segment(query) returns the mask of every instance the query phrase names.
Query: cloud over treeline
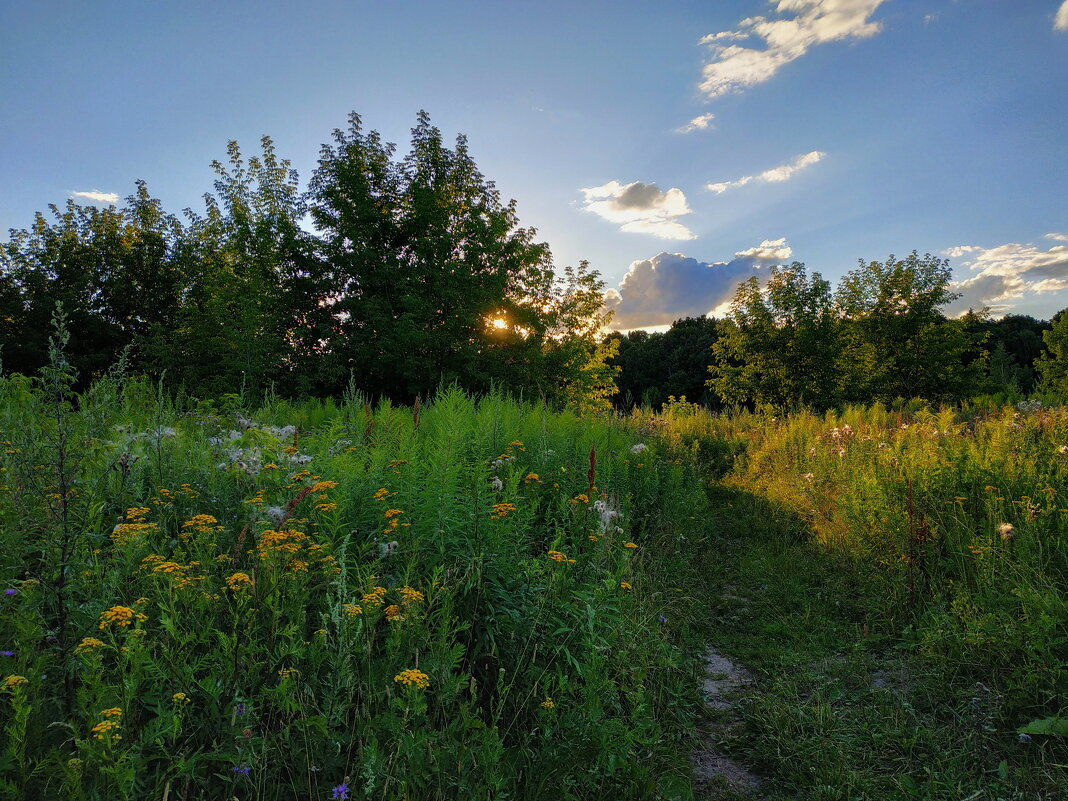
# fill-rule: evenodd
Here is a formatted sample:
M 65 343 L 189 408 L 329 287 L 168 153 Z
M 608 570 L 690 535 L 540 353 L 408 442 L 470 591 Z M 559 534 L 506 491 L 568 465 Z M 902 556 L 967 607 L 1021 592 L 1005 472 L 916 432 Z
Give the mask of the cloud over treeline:
M 633 262 L 617 289 L 608 289 L 605 298 L 605 308 L 614 312 L 611 327 L 624 330 L 668 324 L 683 317 L 702 316 L 731 300 L 739 284 L 768 266 L 784 263 L 793 254 L 785 238 L 775 240 L 766 240 L 758 246 L 737 252 L 731 261 L 706 263 L 680 253 L 662 252 L 650 258 Z
M 86 200 L 96 203 L 116 204 L 119 199 L 118 193 L 108 193 L 96 189 L 87 191 L 74 191 L 70 192 L 71 198 Z
M 994 313 L 1001 313 L 1011 310 L 1013 303 L 1029 293 L 1047 293 L 1068 289 L 1068 245 L 1057 245 L 1045 250 L 1033 244 L 1008 243 L 991 248 L 975 246 L 958 246 L 944 250 L 944 255 L 963 259 L 961 264 L 975 275 L 954 283 L 951 288 L 962 296 L 947 307 L 947 314 L 958 315 L 972 309 L 987 307 Z M 1062 234 L 1045 234 L 1046 238 L 1056 241 L 1067 241 L 1068 237 Z

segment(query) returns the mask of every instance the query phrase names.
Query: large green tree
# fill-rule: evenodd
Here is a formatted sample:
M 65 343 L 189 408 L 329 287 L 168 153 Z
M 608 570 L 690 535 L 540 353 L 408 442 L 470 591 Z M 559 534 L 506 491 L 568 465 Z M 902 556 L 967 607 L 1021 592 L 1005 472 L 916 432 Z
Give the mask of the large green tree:
M 394 159 L 395 148 L 375 132 L 365 133 L 359 115 L 351 114 L 348 129 L 334 131 L 334 143 L 323 146 L 308 196 L 311 218 L 318 231 L 321 272 L 330 278 L 332 293 L 327 301 L 333 320 L 327 356 L 337 372 L 352 373 L 359 385 L 374 394 L 407 401 L 451 381 L 478 392 L 497 382 L 513 389 L 567 396 L 594 391 L 607 375 L 593 329 L 600 328 L 600 280 L 585 265 L 557 280 L 548 246 L 534 241 L 534 231 L 520 226 L 514 201 L 503 203 L 497 190 L 477 169 L 462 135 L 450 149 L 423 111 L 412 133 L 410 153 L 400 161 Z
M 836 404 L 838 380 L 835 367 L 838 328 L 830 285 L 818 272 L 809 277 L 803 264 L 796 262 L 787 267 L 773 267 L 763 288 L 755 275 L 738 287 L 728 317 L 719 325 L 719 338 L 712 347 L 713 358 L 708 385 L 726 404 L 746 404 L 779 408 L 800 404 L 823 408 Z
M 1051 328 L 1043 334 L 1046 351 L 1034 363 L 1040 374 L 1043 388 L 1059 394 L 1063 400 L 1068 400 L 1068 310 L 1063 310 L 1053 317 Z
M 183 268 L 179 254 L 183 228 L 177 219 L 163 212 L 159 201 L 151 197 L 144 183 L 138 181 L 135 193 L 127 198 L 122 208 L 81 207 L 70 200 L 63 209 L 51 205 L 51 219 L 38 213 L 31 229 L 14 231 L 0 250 L 0 339 L 5 371 L 33 373 L 47 362 L 50 322 L 57 303 L 62 303 L 73 335 L 67 355 L 85 381 L 107 369 L 127 346 L 135 345 L 134 362 L 148 368 L 148 359 L 142 347 L 151 338 L 164 337 L 174 326 L 183 288 Z
M 985 337 L 976 324 L 983 314 L 948 320 L 940 309 L 958 296 L 950 290 L 951 276 L 949 262 L 926 253 L 922 258 L 914 251 L 902 260 L 892 255 L 884 261 L 862 262 L 842 279 L 836 294 L 836 303 L 842 322 L 842 348 L 839 364 L 842 380 L 842 400 L 864 402 L 920 397 L 934 401 L 947 401 L 969 396 L 985 388 L 985 370 L 979 349 Z

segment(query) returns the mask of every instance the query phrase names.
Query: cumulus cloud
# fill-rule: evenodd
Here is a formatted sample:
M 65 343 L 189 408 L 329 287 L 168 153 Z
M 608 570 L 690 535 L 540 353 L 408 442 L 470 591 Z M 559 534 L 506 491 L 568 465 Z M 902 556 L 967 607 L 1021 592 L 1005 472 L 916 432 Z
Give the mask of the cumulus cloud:
M 650 234 L 664 239 L 689 240 L 696 238 L 692 232 L 679 222 L 678 218 L 691 213 L 683 192 L 676 187 L 662 192 L 656 183 L 633 182 L 625 185 L 614 180 L 601 186 L 581 189 L 585 197 L 585 209 L 595 213 L 604 219 L 620 225 L 622 231 Z
M 797 156 L 792 162 L 766 170 L 756 175 L 743 176 L 737 180 L 707 184 L 706 189 L 717 194 L 724 192 L 729 189 L 745 185 L 753 181 L 757 181 L 777 183 L 789 180 L 795 173 L 804 168 L 820 161 L 827 154 L 821 151 L 813 151 Z
M 723 31 L 702 37 L 698 43 L 709 46 L 713 59 L 703 67 L 699 88 L 708 96 L 713 98 L 768 81 L 785 65 L 801 57 L 814 46 L 835 40 L 868 38 L 879 32 L 882 26 L 869 20 L 876 10 L 885 0 L 778 0 L 774 4 L 778 19 L 756 16 L 741 20 L 736 30 Z M 764 45 L 761 49 L 735 43 L 747 40 L 757 40 Z
M 92 202 L 101 203 L 114 204 L 118 202 L 119 198 L 118 194 L 102 192 L 95 189 L 88 191 L 74 191 L 70 193 L 71 198 L 87 200 Z
M 713 113 L 705 113 L 694 118 L 684 125 L 675 129 L 675 133 L 684 134 L 692 132 L 696 130 L 704 130 L 709 128 L 714 115 Z
M 1068 30 L 1068 0 L 1065 0 L 1059 8 L 1056 14 L 1054 22 L 1054 30 Z
M 1050 239 L 1055 241 L 1068 242 L 1068 235 L 1060 233 L 1048 233 L 1044 235 L 1044 238 Z M 1068 3 L 1068 0 L 1065 1 Z
M 947 307 L 947 314 L 959 315 L 971 308 L 989 307 L 992 312 L 999 313 L 1010 310 L 1013 302 L 1030 293 L 1045 293 L 1068 289 L 1068 245 L 1058 245 L 1045 250 L 1033 244 L 1010 243 L 991 248 L 961 246 L 945 251 L 947 255 L 955 252 L 965 256 L 964 264 L 975 274 L 971 277 L 953 284 L 951 288 L 963 296 Z
M 605 308 L 614 312 L 611 327 L 624 330 L 668 324 L 683 317 L 705 315 L 730 301 L 740 283 L 771 265 L 782 263 L 793 254 L 785 239 L 764 240 L 758 247 L 737 252 L 731 261 L 706 263 L 680 253 L 662 252 L 651 258 L 633 262 L 617 289 L 609 289 L 605 296 Z

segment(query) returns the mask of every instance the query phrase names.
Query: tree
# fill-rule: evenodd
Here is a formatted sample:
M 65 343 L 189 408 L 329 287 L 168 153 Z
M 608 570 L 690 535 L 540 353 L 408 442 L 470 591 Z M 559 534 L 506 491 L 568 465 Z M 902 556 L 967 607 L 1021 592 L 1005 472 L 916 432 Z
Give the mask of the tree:
M 764 290 L 755 275 L 738 288 L 728 316 L 720 325 L 719 338 L 711 348 L 715 359 L 709 369 L 712 376 L 707 385 L 727 404 L 748 404 L 780 408 L 798 403 L 825 408 L 836 404 L 837 326 L 829 283 L 818 272 L 808 278 L 804 264 L 795 262 L 788 267 L 773 267 Z
M 514 389 L 568 396 L 580 385 L 591 389 L 605 378 L 604 358 L 590 332 L 602 324 L 599 277 L 584 265 L 557 281 L 548 245 L 534 241 L 534 231 L 519 226 L 514 200 L 504 205 L 497 190 L 478 170 L 461 135 L 452 149 L 445 146 L 440 132 L 422 111 L 412 132 L 411 151 L 400 163 L 393 160 L 395 146 L 383 143 L 377 132 L 364 133 L 359 115 L 351 114 L 347 131 L 334 131 L 334 145 L 324 145 L 308 196 L 310 215 L 320 235 L 319 258 L 334 290 L 328 303 L 333 321 L 327 351 L 335 370 L 352 375 L 370 393 L 407 401 L 454 381 L 469 390 L 484 391 L 495 381 Z
M 869 402 L 875 400 L 890 402 L 898 398 L 922 397 L 933 401 L 952 400 L 971 395 L 984 384 L 984 366 L 979 347 L 986 335 L 975 332 L 975 323 L 984 313 L 950 321 L 938 309 L 958 297 L 950 291 L 951 273 L 948 261 L 926 254 L 922 258 L 914 251 L 902 261 L 892 255 L 884 262 L 863 262 L 844 277 L 836 293 L 837 311 L 843 321 L 843 348 L 839 362 L 842 379 L 842 396 L 845 401 Z
M 1064 399 L 1068 399 L 1068 314 L 1063 310 L 1053 317 L 1052 327 L 1043 334 L 1046 350 L 1041 357 L 1036 360 L 1035 365 L 1040 374 L 1043 388 L 1057 393 Z
M 5 370 L 32 374 L 48 362 L 48 328 L 58 302 L 67 310 L 67 324 L 74 334 L 67 355 L 85 383 L 106 370 L 124 349 L 171 329 L 182 294 L 183 270 L 176 257 L 182 227 L 176 218 L 166 214 L 141 181 L 122 209 L 83 207 L 69 201 L 63 210 L 51 205 L 52 221 L 39 212 L 31 230 L 15 230 L 0 251 L 0 301 L 3 305 L 0 333 Z M 144 353 L 133 354 L 140 366 L 147 366 Z

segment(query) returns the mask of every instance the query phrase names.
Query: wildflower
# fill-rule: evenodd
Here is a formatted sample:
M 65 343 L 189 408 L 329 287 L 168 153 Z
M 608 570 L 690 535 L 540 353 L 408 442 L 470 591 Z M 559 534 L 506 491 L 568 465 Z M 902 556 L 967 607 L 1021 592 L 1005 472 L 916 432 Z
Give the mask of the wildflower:
M 232 772 L 246 776 L 250 775 L 250 769 L 247 765 L 241 764 L 243 765 L 236 765 L 232 768 Z
M 3 681 L 3 685 L 5 689 L 13 689 L 17 687 L 22 686 L 28 683 L 28 679 L 23 676 L 17 675 L 8 675 Z
M 547 697 L 541 702 L 540 706 L 545 709 L 551 709 L 555 707 L 555 704 L 551 697 Z
M 630 452 L 635 455 L 639 454 L 646 450 L 647 448 L 646 444 L 642 443 L 639 443 L 634 445 L 630 448 Z
M 332 792 L 331 799 L 349 799 L 349 786 L 344 782 L 332 788 Z
M 17 590 L 12 588 L 10 588 L 5 590 L 4 594 L 9 597 L 13 596 L 17 594 Z
M 379 559 L 385 559 L 393 555 L 399 547 L 399 543 L 396 541 L 392 541 L 387 543 L 379 543 L 377 546 L 377 554 Z
M 189 701 L 188 696 L 183 692 L 177 692 L 172 695 L 172 702 L 176 704 L 181 703 L 188 703 Z
M 229 576 L 226 580 L 228 587 L 235 592 L 245 587 L 251 587 L 255 585 L 253 581 L 245 572 L 236 572 Z
M 237 716 L 243 716 L 246 712 L 246 705 L 243 701 L 236 704 L 234 711 Z
M 384 613 L 389 621 L 400 619 L 402 618 L 400 605 L 392 604 L 384 608 Z
M 279 676 L 284 680 L 289 679 L 294 679 L 300 676 L 300 671 L 294 668 L 283 668 L 278 671 Z
M 600 537 L 598 535 L 590 534 L 592 535 L 588 535 L 588 540 L 595 543 L 595 542 L 599 541 Z
M 1068 455 L 1068 445 L 1062 445 L 1057 448 L 1058 455 Z
M 402 598 L 402 604 L 407 605 L 422 602 L 425 600 L 424 594 L 408 586 L 406 586 L 399 589 L 398 591 Z
M 633 587 L 629 582 L 623 581 L 620 584 L 620 588 L 628 591 L 632 591 Z
M 385 488 L 379 488 L 374 494 L 374 499 L 380 501 L 386 499 L 391 493 Z
M 490 515 L 490 519 L 495 520 L 499 520 L 505 518 L 509 514 L 516 511 L 517 507 L 513 504 L 509 503 L 500 503 L 498 504 L 493 504 L 493 510 Z
M 130 626 L 136 616 L 140 618 L 134 610 L 128 607 L 116 605 L 100 614 L 100 623 L 98 628 L 102 630 L 106 629 L 112 623 L 120 627 Z
M 14 656 L 14 652 L 12 651 L 0 651 L 0 656 L 7 657 L 12 657 Z
M 404 511 L 399 509 L 387 509 L 384 514 L 384 516 L 387 520 L 400 515 L 404 514 Z
M 1013 525 L 1009 523 L 1002 523 L 998 528 L 998 532 L 1002 541 L 1007 542 L 1013 538 L 1015 529 Z
M 589 499 L 588 495 L 584 494 L 579 494 L 569 501 L 573 504 L 582 503 L 589 503 Z
M 623 547 L 631 550 L 636 549 L 639 547 L 636 543 L 632 542 L 626 542 Z
M 278 470 L 279 466 L 273 463 L 269 463 L 264 465 L 260 468 L 265 471 L 268 470 Z
M 99 647 L 104 646 L 104 643 L 99 639 L 92 637 L 84 637 L 75 649 L 79 651 L 87 651 Z
M 551 550 L 546 553 L 550 559 L 556 562 L 564 562 L 568 559 L 564 553 L 555 550 Z
M 116 739 L 122 739 L 119 735 L 114 732 L 120 728 L 120 724 L 113 720 L 104 720 L 92 727 L 91 731 L 95 739 L 99 740 Z
M 314 507 L 317 511 L 324 512 L 335 511 L 338 507 L 337 503 L 320 503 L 315 505 Z
M 394 677 L 394 681 L 409 686 L 414 686 L 420 689 L 427 689 L 429 686 L 429 677 L 424 673 L 416 669 L 406 669 Z
M 530 483 L 534 482 L 538 483 L 542 483 L 538 474 L 532 472 L 528 473 L 524 480 L 525 483 Z
M 498 492 L 502 490 L 504 485 L 501 479 L 497 476 L 493 476 L 490 482 L 491 487 L 494 491 Z
M 123 713 L 121 708 L 116 707 L 103 710 L 100 713 L 101 716 L 105 718 L 122 718 Z
M 659 622 L 663 624 L 667 622 L 667 618 L 663 615 L 662 614 L 658 616 L 658 618 Z
M 343 611 L 350 617 L 354 617 L 363 613 L 363 610 L 361 606 L 357 604 L 344 604 L 342 607 Z

